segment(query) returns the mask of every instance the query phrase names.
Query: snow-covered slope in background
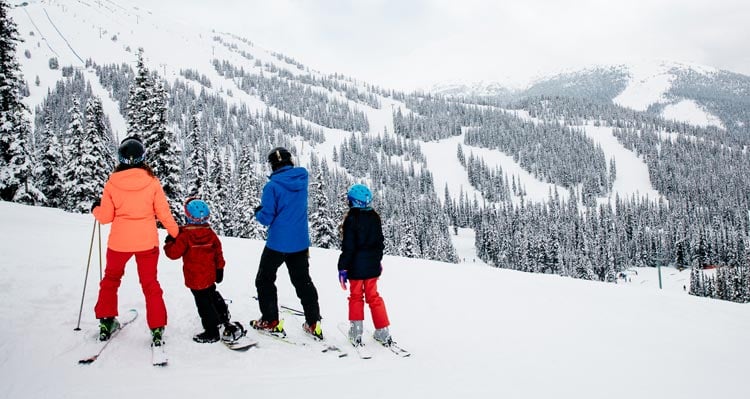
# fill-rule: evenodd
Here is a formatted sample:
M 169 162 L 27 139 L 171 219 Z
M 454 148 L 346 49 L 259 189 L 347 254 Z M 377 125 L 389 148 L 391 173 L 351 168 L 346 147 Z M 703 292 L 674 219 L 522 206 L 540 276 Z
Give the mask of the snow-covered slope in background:
M 673 104 L 666 105 L 661 114 L 666 119 L 686 122 L 692 125 L 701 127 L 714 126 L 724 129 L 724 126 L 720 119 L 714 115 L 706 111 L 698 104 L 694 100 L 686 99 Z
M 663 63 L 642 63 L 627 66 L 630 79 L 626 88 L 618 96 L 613 99 L 613 103 L 639 111 L 645 111 L 651 104 L 663 102 L 666 100 L 664 96 L 671 86 L 673 76 L 668 73 L 668 66 Z
M 83 308 L 82 331 L 75 333 L 93 220 L 91 216 L 0 202 L 3 221 L 0 237 L 3 266 L 0 270 L 0 363 L 0 398 L 35 398 L 234 397 L 248 395 L 256 397 L 374 398 L 403 397 L 445 399 L 460 397 L 563 398 L 671 398 L 742 397 L 746 391 L 750 346 L 746 345 L 750 319 L 747 305 L 687 296 L 681 288 L 687 273 L 663 268 L 663 278 L 675 280 L 675 290 L 655 290 L 654 274 L 638 273 L 631 284 L 608 284 L 490 268 L 468 259 L 458 265 L 386 256 L 379 287 L 387 305 L 395 339 L 414 353 L 411 358 L 399 358 L 368 340 L 375 357 L 364 361 L 352 354 L 344 359 L 258 336 L 260 346 L 244 353 L 231 352 L 219 344 L 196 344 L 190 338 L 201 329 L 192 296 L 184 286 L 180 263 L 161 256 L 159 274 L 169 315 L 166 339 L 170 362 L 166 368 L 154 368 L 150 363 L 149 336 L 145 321 L 145 311 L 134 263 L 129 264 L 120 291 L 120 309 L 137 308 L 142 315 L 118 337 L 95 363 L 85 366 L 76 364 L 95 335 L 97 324 L 93 313 L 99 272 L 96 244 Z M 227 269 L 220 291 L 230 302 L 233 319 L 246 323 L 259 315 L 253 282 L 263 244 L 259 241 L 223 238 Z M 337 251 L 314 249 L 310 252 L 311 273 L 319 291 L 325 335 L 344 346 L 343 336 L 333 326 L 347 319 L 347 294 L 338 285 L 336 270 Z M 282 266 L 277 283 L 281 303 L 299 307 L 294 291 Z M 302 321 L 286 314 L 289 335 L 300 338 Z M 102 228 L 105 245 L 108 226 Z

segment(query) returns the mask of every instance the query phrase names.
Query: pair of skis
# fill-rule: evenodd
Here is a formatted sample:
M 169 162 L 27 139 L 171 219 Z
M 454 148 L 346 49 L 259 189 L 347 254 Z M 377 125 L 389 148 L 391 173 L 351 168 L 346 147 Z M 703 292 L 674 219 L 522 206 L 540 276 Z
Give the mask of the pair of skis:
M 373 356 L 372 352 L 362 343 L 355 344 L 349 341 L 348 330 L 348 325 L 344 323 L 337 324 L 337 328 L 346 338 L 347 342 L 351 343 L 353 348 L 360 358 L 365 359 L 371 359 Z M 408 357 L 412 354 L 410 352 L 394 342 L 390 342 L 389 344 L 385 344 L 378 342 L 380 344 L 396 355 L 402 357 Z M 298 317 L 304 317 L 304 313 L 300 310 L 283 305 L 279 305 L 280 309 L 284 312 L 291 314 Z M 341 357 L 346 356 L 346 352 L 339 348 L 332 345 L 328 350 L 334 350 L 344 354 L 339 356 Z M 371 332 L 368 331 L 368 335 L 372 335 Z M 257 296 L 253 298 L 257 300 Z
M 79 364 L 90 364 L 96 361 L 99 357 L 110 344 L 114 340 L 119 336 L 122 330 L 136 320 L 138 313 L 136 309 L 129 309 L 125 315 L 119 319 L 120 325 L 110 336 L 108 340 L 104 341 L 98 341 L 96 349 L 92 350 L 92 355 L 83 358 L 78 361 Z M 168 357 L 163 344 L 159 346 L 151 346 L 152 352 L 152 364 L 155 366 L 166 366 L 168 363 Z
M 299 346 L 318 345 L 322 353 L 334 353 L 340 358 L 348 356 L 348 353 L 341 348 L 325 338 L 321 339 L 313 336 L 306 332 L 304 333 L 305 341 L 299 341 L 287 336 L 286 332 L 280 333 L 268 332 L 270 331 L 255 329 L 260 334 L 285 343 Z M 301 311 L 281 304 L 280 308 L 283 313 L 289 314 L 298 318 L 303 318 L 305 314 Z M 254 300 L 258 300 L 257 296 L 253 296 Z
M 361 359 L 369 359 L 373 357 L 372 353 L 362 342 L 356 343 L 349 341 L 349 325 L 343 322 L 336 325 L 338 329 L 352 345 Z M 410 352 L 394 342 L 391 342 L 387 344 L 376 341 L 379 344 L 386 348 L 394 354 L 400 357 L 408 357 L 412 354 Z M 372 336 L 372 332 L 365 330 L 367 331 L 367 335 Z
M 111 335 L 107 341 L 98 341 L 96 348 L 92 350 L 92 355 L 83 358 L 78 361 L 79 364 L 90 364 L 96 361 L 102 353 L 116 337 L 120 335 L 121 330 L 122 330 L 136 320 L 138 313 L 136 309 L 129 309 L 125 315 L 119 319 L 120 325 Z M 220 340 L 228 349 L 235 351 L 246 351 L 259 343 L 246 336 L 246 329 L 244 335 L 237 340 L 230 342 Z M 164 343 L 159 346 L 151 345 L 152 355 L 152 366 L 164 366 L 168 365 L 168 357 Z

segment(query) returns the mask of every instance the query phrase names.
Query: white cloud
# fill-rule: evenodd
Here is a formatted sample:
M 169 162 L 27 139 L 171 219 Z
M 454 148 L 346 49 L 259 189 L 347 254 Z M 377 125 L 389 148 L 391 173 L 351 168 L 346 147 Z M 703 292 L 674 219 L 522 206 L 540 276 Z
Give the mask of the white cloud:
M 161 0 L 152 4 L 146 0 L 136 0 L 153 9 L 167 10 L 177 18 L 240 34 L 266 48 L 282 52 L 314 68 L 327 72 L 339 72 L 374 83 L 390 87 L 409 88 L 443 80 L 507 80 L 524 81 L 542 73 L 600 63 L 625 62 L 629 60 L 655 58 L 698 63 L 750 74 L 750 29 L 744 19 L 750 14 L 750 2 L 734 0 L 635 0 L 626 2 L 557 0 L 498 1 L 472 0 L 419 0 L 415 1 L 369 0 L 355 2 L 340 0 L 313 1 L 293 0 L 229 0 L 199 1 Z

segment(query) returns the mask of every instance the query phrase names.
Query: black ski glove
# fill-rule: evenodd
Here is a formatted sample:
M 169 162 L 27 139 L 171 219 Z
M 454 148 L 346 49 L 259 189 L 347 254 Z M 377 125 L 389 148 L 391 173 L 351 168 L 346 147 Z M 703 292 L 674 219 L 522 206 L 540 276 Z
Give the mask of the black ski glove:
M 222 282 L 223 280 L 224 274 L 224 270 L 222 269 L 216 269 L 216 277 L 215 281 L 217 284 Z
M 94 200 L 91 206 L 91 207 L 90 211 L 93 212 L 94 208 L 101 205 L 101 200 L 99 199 L 95 199 L 97 200 Z
M 164 243 L 167 244 L 174 242 L 175 242 L 175 238 L 168 234 L 167 235 L 165 238 L 165 239 Z

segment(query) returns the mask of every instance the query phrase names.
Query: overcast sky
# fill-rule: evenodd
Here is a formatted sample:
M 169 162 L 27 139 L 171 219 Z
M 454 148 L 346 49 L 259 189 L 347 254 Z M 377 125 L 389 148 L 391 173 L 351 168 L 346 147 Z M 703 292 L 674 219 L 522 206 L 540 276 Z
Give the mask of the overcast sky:
M 340 72 L 355 78 L 390 88 L 411 89 L 439 82 L 489 80 L 522 84 L 539 75 L 590 65 L 657 59 L 704 64 L 750 75 L 750 0 L 625 0 L 621 1 L 567 0 L 202 0 L 132 0 L 160 13 L 168 11 L 175 19 L 244 36 L 263 48 L 284 53 L 310 67 L 327 73 Z

